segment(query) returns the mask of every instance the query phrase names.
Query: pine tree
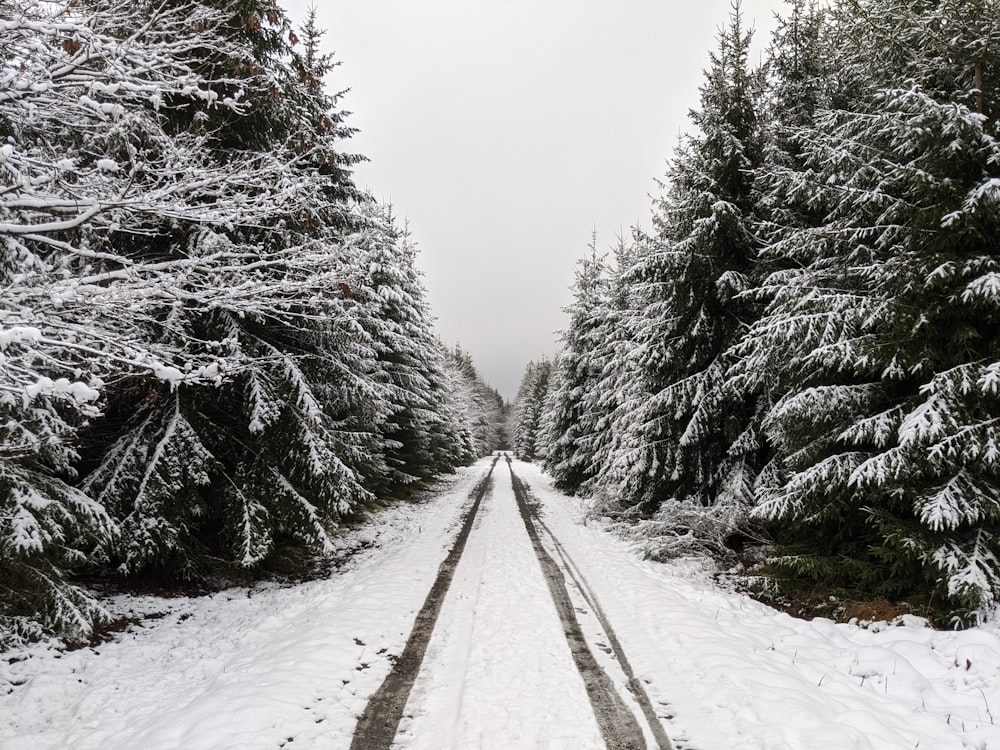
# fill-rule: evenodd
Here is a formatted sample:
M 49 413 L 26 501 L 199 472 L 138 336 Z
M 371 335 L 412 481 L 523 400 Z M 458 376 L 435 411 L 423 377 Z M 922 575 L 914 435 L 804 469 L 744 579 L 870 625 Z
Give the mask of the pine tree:
M 461 366 L 450 351 L 446 350 L 445 363 L 445 381 L 447 396 L 444 413 L 446 429 L 438 436 L 440 445 L 447 447 L 453 457 L 454 466 L 469 464 L 483 454 L 482 447 L 478 442 L 476 433 L 478 405 L 474 386 Z
M 620 238 L 614 250 L 615 262 L 609 272 L 604 303 L 598 312 L 595 329 L 592 334 L 594 349 L 591 354 L 595 380 L 583 397 L 584 410 L 592 415 L 593 430 L 579 438 L 579 445 L 591 462 L 588 468 L 589 478 L 581 484 L 581 493 L 589 495 L 599 491 L 603 471 L 610 466 L 616 442 L 625 425 L 626 416 L 619 420 L 619 414 L 627 415 L 630 411 L 627 400 L 633 378 L 633 361 L 630 355 L 634 348 L 633 332 L 629 326 L 638 317 L 629 313 L 636 308 L 635 289 L 630 274 L 637 255 L 636 244 Z
M 104 508 L 74 487 L 75 469 L 74 431 L 83 415 L 95 412 L 92 401 L 98 392 L 69 387 L 69 380 L 41 382 L 26 395 L 3 387 L 12 381 L 3 355 L 28 342 L 23 339 L 0 344 L 0 464 L 0 599 L 0 650 L 54 631 L 73 637 L 88 636 L 94 623 L 106 617 L 103 609 L 89 593 L 67 581 L 66 573 L 79 567 L 94 550 L 117 536 L 118 529 Z
M 504 404 L 498 392 L 484 381 L 477 370 L 470 355 L 458 346 L 451 352 L 451 360 L 462 375 L 469 392 L 465 416 L 471 428 L 475 447 L 475 456 L 485 455 L 493 451 L 503 442 Z
M 807 200 L 798 199 L 783 190 L 781 182 L 770 179 L 775 168 L 801 168 L 801 151 L 797 136 L 802 129 L 814 126 L 817 111 L 841 105 L 846 96 L 840 74 L 851 67 L 838 47 L 827 10 L 812 0 L 791 0 L 789 17 L 779 19 L 770 44 L 766 66 L 767 86 L 763 103 L 764 119 L 763 133 L 765 138 L 762 164 L 758 170 L 756 188 L 762 216 L 759 231 L 767 244 L 778 241 L 787 227 L 823 221 L 823 212 Z
M 790 16 L 779 19 L 770 46 L 766 68 L 768 84 L 763 101 L 764 121 L 762 125 L 763 155 L 755 172 L 754 195 L 758 221 L 755 230 L 763 245 L 756 259 L 756 285 L 743 294 L 762 308 L 783 292 L 785 279 L 797 272 L 797 261 L 782 254 L 782 240 L 795 228 L 818 227 L 826 220 L 825 207 L 810 192 L 790 190 L 788 181 L 777 176 L 805 168 L 800 134 L 815 124 L 816 113 L 844 96 L 839 91 L 837 58 L 844 58 L 834 42 L 827 11 L 811 0 L 790 0 Z M 756 494 L 758 483 L 773 474 L 782 457 L 764 428 L 768 413 L 789 385 L 777 377 L 784 363 L 760 359 L 760 354 L 767 351 L 778 360 L 785 354 L 780 350 L 755 345 L 756 323 L 738 337 L 726 355 L 732 360 L 726 375 L 725 390 L 754 398 L 755 410 L 742 439 L 730 448 L 730 455 L 754 468 L 753 476 L 748 476 L 747 496 Z M 757 356 L 746 356 L 756 347 Z
M 394 482 L 431 476 L 475 457 L 495 435 L 494 392 L 460 366 L 444 361 L 443 347 L 430 336 L 430 321 L 408 239 L 353 185 L 345 113 L 323 84 L 336 63 L 320 52 L 314 12 L 297 35 L 282 12 L 266 0 L 154 4 L 13 4 L 3 9 L 0 43 L 0 185 L 0 419 L 0 577 L 0 633 L 86 635 L 100 611 L 82 590 L 66 583 L 65 573 L 85 564 L 113 565 L 126 575 L 154 569 L 175 576 L 200 576 L 219 566 L 252 569 L 287 543 L 328 553 L 335 528 Z
M 335 98 L 323 92 L 322 77 L 333 65 L 317 51 L 318 33 L 311 18 L 303 31 L 305 50 L 296 52 L 285 14 L 266 3 L 245 3 L 220 29 L 238 52 L 224 57 L 211 50 L 194 62 L 213 77 L 245 75 L 244 86 L 256 85 L 247 118 L 172 119 L 173 128 L 193 127 L 206 132 L 206 156 L 222 165 L 237 155 L 257 154 L 281 161 L 292 195 L 243 222 L 209 230 L 185 225 L 158 233 L 162 255 L 210 256 L 221 248 L 241 259 L 222 272 L 176 283 L 180 300 L 164 307 L 161 317 L 168 325 L 150 326 L 145 333 L 156 346 L 166 344 L 180 353 L 170 365 L 182 371 L 185 362 L 212 355 L 225 364 L 214 387 L 124 380 L 111 391 L 108 418 L 90 433 L 95 465 L 84 485 L 121 519 L 127 542 L 107 551 L 126 573 L 152 567 L 187 576 L 200 575 L 202 562 L 212 557 L 246 568 L 258 565 L 277 545 L 289 539 L 321 552 L 333 549 L 329 535 L 340 519 L 374 498 L 368 488 L 386 473 L 377 430 L 390 411 L 385 384 L 376 381 L 376 354 L 341 287 L 349 289 L 362 273 L 344 246 L 355 192 L 338 145 L 351 131 L 342 125 Z M 243 297 L 233 304 L 196 304 L 193 284 L 241 290 Z
M 474 366 L 471 357 L 459 346 L 445 351 L 446 390 L 447 394 L 444 411 L 443 430 L 435 435 L 453 458 L 451 467 L 470 463 L 477 458 L 488 454 L 499 447 L 502 441 L 503 419 L 502 401 L 497 392 L 485 383 Z
M 819 111 L 815 125 L 798 133 L 803 165 L 779 175 L 788 194 L 825 215 L 820 226 L 793 226 L 771 250 L 792 263 L 768 282 L 775 292 L 766 315 L 750 333 L 755 358 L 749 367 L 773 369 L 785 391 L 767 419 L 768 432 L 784 458 L 764 482 L 758 516 L 778 523 L 781 563 L 799 575 L 839 587 L 926 603 L 934 597 L 953 612 L 982 612 L 1000 592 L 996 442 L 992 416 L 998 407 L 991 373 L 997 368 L 996 298 L 992 288 L 997 261 L 990 242 L 999 220 L 993 195 L 999 157 L 988 76 L 1000 59 L 995 17 L 949 3 L 870 3 L 845 3 L 838 18 L 840 37 L 868 81 L 849 108 Z
M 364 208 L 365 224 L 351 243 L 359 243 L 363 254 L 359 262 L 365 273 L 351 295 L 375 350 L 377 379 L 388 387 L 391 412 L 379 428 L 390 471 L 388 478 L 390 489 L 430 478 L 468 460 L 464 449 L 454 440 L 445 439 L 452 428 L 445 424 L 445 402 L 448 396 L 445 380 L 444 352 L 433 331 L 433 318 L 426 302 L 420 276 L 414 264 L 416 251 L 407 230 L 399 228 L 390 208 L 371 201 Z
M 597 431 L 597 416 L 588 402 L 600 375 L 600 366 L 594 358 L 600 340 L 598 334 L 605 315 L 606 299 L 606 267 L 603 258 L 597 255 L 596 236 L 590 246 L 590 254 L 579 262 L 573 289 L 574 301 L 565 311 L 569 317 L 568 329 L 562 334 L 562 347 L 552 379 L 551 394 L 545 408 L 543 433 L 546 437 L 546 466 L 558 488 L 570 494 L 576 493 L 582 485 L 593 477 L 593 455 L 585 448 Z
M 74 637 L 86 636 L 101 612 L 83 591 L 65 581 L 65 573 L 100 558 L 121 539 L 119 526 L 102 506 L 77 488 L 79 432 L 95 419 L 108 383 L 125 375 L 175 382 L 216 380 L 221 369 L 215 352 L 180 369 L 166 366 L 182 350 L 170 343 L 154 344 L 145 334 L 148 325 L 170 326 L 169 306 L 179 304 L 177 278 L 186 275 L 192 280 L 191 304 L 234 305 L 244 290 L 198 282 L 242 260 L 223 248 L 196 258 L 183 253 L 168 259 L 149 257 L 157 222 L 184 222 L 204 226 L 238 222 L 289 194 L 273 183 L 282 172 L 272 158 L 233 158 L 223 166 L 204 159 L 204 135 L 167 133 L 166 111 L 184 108 L 196 115 L 214 107 L 241 114 L 243 105 L 219 93 L 234 80 L 206 79 L 188 64 L 195 49 L 231 49 L 213 30 L 222 19 L 210 10 L 186 4 L 153 7 L 117 2 L 98 7 L 16 2 L 0 10 L 4 31 L 0 44 L 0 131 L 3 135 L 0 204 L 0 410 L 7 426 L 0 434 L 0 517 L 5 519 L 0 546 L 5 591 L 1 627 L 23 634 L 29 621 L 35 634 L 57 630 Z
M 684 140 L 675 153 L 664 196 L 657 202 L 654 217 L 655 236 L 644 241 L 632 274 L 636 288 L 631 328 L 635 338 L 633 383 L 618 412 L 623 425 L 612 460 L 601 481 L 624 485 L 623 504 L 645 514 L 659 510 L 658 518 L 669 524 L 687 508 L 710 508 L 723 526 L 732 526 L 750 500 L 748 482 L 754 468 L 730 453 L 750 428 L 755 410 L 753 395 L 726 390 L 724 377 L 731 362 L 728 350 L 757 313 L 744 293 L 753 286 L 758 245 L 754 232 L 756 217 L 753 180 L 762 150 L 758 110 L 761 82 L 759 74 L 749 69 L 747 58 L 751 34 L 743 29 L 739 5 L 735 4 L 729 25 L 720 32 L 718 53 L 713 54 L 702 92 L 702 108 L 690 114 L 698 133 Z
M 546 466 L 551 466 L 550 460 L 560 456 L 564 458 L 573 451 L 573 445 L 561 446 L 557 443 L 562 436 L 561 430 L 565 425 L 565 412 L 561 407 L 562 396 L 565 392 L 563 383 L 568 377 L 561 364 L 561 353 L 548 363 L 544 383 L 537 383 L 537 414 L 532 445 L 532 456 Z
M 511 418 L 512 422 L 511 431 L 512 449 L 517 457 L 529 460 L 542 456 L 542 441 L 541 434 L 546 396 L 549 390 L 550 378 L 554 368 L 551 361 L 544 359 L 539 362 L 530 362 L 527 366 L 512 409 Z

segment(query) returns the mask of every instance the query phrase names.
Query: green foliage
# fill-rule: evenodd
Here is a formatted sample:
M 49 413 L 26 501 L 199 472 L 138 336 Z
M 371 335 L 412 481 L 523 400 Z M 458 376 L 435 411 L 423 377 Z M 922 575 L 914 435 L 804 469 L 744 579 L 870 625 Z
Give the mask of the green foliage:
M 537 363 L 531 362 L 527 365 L 511 414 L 511 426 L 512 448 L 517 457 L 527 460 L 546 456 L 545 436 L 543 432 L 543 419 L 546 400 L 550 391 L 550 382 L 553 372 L 559 373 L 558 367 L 548 360 L 543 360 Z
M 0 12 L 6 28 L 0 47 L 10 88 L 0 92 L 4 169 L 0 174 L 0 567 L 0 644 L 53 632 L 83 639 L 103 613 L 93 599 L 69 579 L 80 568 L 110 566 L 125 576 L 155 575 L 165 582 L 238 571 L 254 576 L 270 555 L 303 560 L 290 546 L 318 555 L 332 553 L 338 525 L 414 481 L 425 481 L 472 459 L 497 444 L 502 403 L 463 355 L 450 356 L 435 338 L 411 242 L 385 209 L 355 188 L 350 169 L 361 158 L 345 152 L 342 142 L 353 133 L 325 79 L 337 63 L 320 51 L 314 12 L 297 34 L 278 6 L 257 0 L 132 4 L 117 0 L 109 4 L 50 7 L 20 1 Z
M 373 202 L 364 206 L 365 224 L 351 240 L 360 253 L 359 264 L 365 273 L 351 294 L 375 355 L 374 378 L 386 387 L 389 412 L 379 428 L 387 460 L 387 490 L 425 480 L 468 460 L 467 447 L 458 435 L 454 417 L 449 417 L 445 353 L 433 330 L 433 318 L 424 296 L 420 275 L 414 264 L 416 252 L 407 230 L 398 226 L 390 207 L 382 207 Z M 466 375 L 472 383 L 479 380 L 470 359 Z
M 70 638 L 85 638 L 105 615 L 99 604 L 85 591 L 67 581 L 67 572 L 77 569 L 95 549 L 120 539 L 120 529 L 101 505 L 73 486 L 75 454 L 74 443 L 76 414 L 71 398 L 54 394 L 25 403 L 0 394 L 0 578 L 0 649 L 46 634 L 59 633 Z
M 754 443 L 755 395 L 725 389 L 725 374 L 731 362 L 728 350 L 757 313 L 745 293 L 755 283 L 757 243 L 754 233 L 756 215 L 752 172 L 761 161 L 762 139 L 758 117 L 762 80 L 746 63 L 751 35 L 743 30 L 739 6 L 722 32 L 702 89 L 702 107 L 690 115 L 698 132 L 681 142 L 672 162 L 664 196 L 655 203 L 655 235 L 643 241 L 631 273 L 636 289 L 629 327 L 634 337 L 629 394 L 618 410 L 622 433 L 616 458 L 605 468 L 602 483 L 622 486 L 621 504 L 647 514 L 672 501 L 712 508 L 722 496 L 736 495 L 747 505 L 745 476 L 755 452 L 738 446 Z
M 765 255 L 778 267 L 761 287 L 768 311 L 740 342 L 739 383 L 769 388 L 774 402 L 765 426 L 780 454 L 761 477 L 757 516 L 775 524 L 780 562 L 800 576 L 834 586 L 852 584 L 865 592 L 929 602 L 964 619 L 990 610 L 999 594 L 996 538 L 998 515 L 995 415 L 1000 407 L 989 378 L 997 358 L 996 311 L 991 281 L 997 261 L 991 245 L 998 218 L 991 193 L 1000 160 L 992 122 L 975 110 L 989 101 L 967 93 L 969 67 L 949 56 L 958 49 L 977 50 L 968 61 L 989 70 L 984 52 L 997 55 L 993 32 L 984 26 L 962 42 L 969 18 L 947 3 L 897 6 L 866 2 L 859 15 L 837 14 L 838 33 L 853 51 L 856 73 L 869 78 L 843 109 L 819 109 L 790 140 L 797 159 L 771 162 L 766 182 L 776 188 L 770 203 L 796 207 L 800 219 L 781 226 Z M 892 87 L 904 82 L 870 60 L 873 49 L 877 63 L 891 60 L 924 86 Z M 948 56 L 935 49 L 942 21 L 952 17 Z M 899 45 L 931 41 L 905 55 Z
M 591 243 L 589 256 L 579 262 L 573 292 L 575 301 L 565 310 L 570 317 L 568 329 L 562 334 L 563 350 L 554 365 L 555 373 L 550 375 L 551 382 L 545 405 L 541 429 L 544 435 L 546 466 L 559 489 L 572 494 L 595 476 L 594 457 L 589 449 L 597 429 L 598 412 L 591 403 L 591 396 L 603 368 L 600 359 L 600 335 L 606 332 L 601 327 L 607 303 L 605 287 L 607 283 L 605 262 L 597 254 L 596 240 Z

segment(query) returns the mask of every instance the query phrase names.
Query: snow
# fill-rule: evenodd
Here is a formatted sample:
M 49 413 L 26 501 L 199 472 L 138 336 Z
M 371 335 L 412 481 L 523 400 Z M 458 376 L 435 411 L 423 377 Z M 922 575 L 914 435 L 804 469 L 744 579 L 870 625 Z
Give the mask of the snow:
M 225 361 L 217 361 L 195 368 L 188 365 L 185 371 L 173 366 L 153 361 L 148 365 L 156 378 L 169 384 L 172 388 L 183 382 L 213 382 L 218 385 L 222 382 L 226 366 Z
M 389 653 L 398 654 L 455 532 L 459 512 L 488 462 L 464 470 L 432 504 L 397 506 L 380 514 L 373 524 L 340 540 L 345 549 L 362 549 L 333 578 L 288 588 L 272 586 L 227 590 L 209 597 L 171 599 L 135 598 L 112 601 L 118 612 L 138 617 L 155 614 L 108 644 L 65 653 L 43 645 L 0 659 L 0 747 L 4 750 L 135 750 L 246 750 L 278 747 L 293 736 L 297 747 L 348 747 L 358 714 L 390 669 Z
M 14 549 L 21 551 L 41 551 L 43 547 L 42 537 L 44 533 L 37 521 L 34 511 L 44 510 L 48 502 L 37 493 L 15 489 L 12 493 L 13 506 L 12 517 L 10 521 L 12 532 L 10 536 Z
M 966 303 L 973 303 L 981 301 L 989 303 L 994 303 L 1000 296 L 1000 273 L 994 272 L 988 272 L 977 278 L 968 284 L 962 295 L 962 301 Z
M 37 344 L 41 339 L 41 332 L 39 328 L 28 326 L 13 326 L 9 328 L 4 328 L 0 327 L 0 351 L 4 350 L 13 344 Z
M 456 531 L 473 486 L 489 466 L 484 460 L 460 473 L 427 502 L 394 506 L 378 514 L 369 524 L 334 540 L 350 559 L 328 579 L 287 587 L 263 585 L 194 598 L 116 597 L 109 605 L 139 622 L 107 644 L 66 653 L 47 643 L 0 657 L 0 746 L 5 750 L 168 748 L 346 748 L 367 698 L 378 688 L 403 644 Z M 864 627 L 823 620 L 801 621 L 715 585 L 705 564 L 692 560 L 664 564 L 640 559 L 633 548 L 592 521 L 584 525 L 582 502 L 560 495 L 535 466 L 514 461 L 514 469 L 542 504 L 542 517 L 594 592 L 675 745 L 703 750 L 856 750 L 896 748 L 990 750 L 1000 748 L 1000 627 L 994 623 L 959 632 L 930 630 L 916 617 Z M 396 740 L 398 748 L 583 748 L 603 745 L 512 497 L 507 469 L 501 461 L 453 580 Z M 583 598 L 570 586 L 585 634 L 596 638 Z M 611 675 L 615 657 L 591 647 Z
M 533 487 L 546 508 L 546 522 L 582 569 L 603 605 L 638 674 L 656 702 L 668 705 L 673 718 L 667 732 L 675 740 L 683 737 L 692 747 L 773 750 L 918 748 L 940 750 L 1000 748 L 1000 728 L 993 720 L 1000 717 L 1000 627 L 994 624 L 959 632 L 941 632 L 926 628 L 918 618 L 907 618 L 898 626 L 859 627 L 820 619 L 805 622 L 775 611 L 747 597 L 722 590 L 694 562 L 666 564 L 638 560 L 624 542 L 609 537 L 604 531 L 576 523 L 583 510 L 578 501 L 560 496 L 534 466 L 515 463 L 515 471 Z
M 397 741 L 400 750 L 438 750 L 442 748 L 563 748 L 570 750 L 598 750 L 605 747 L 581 678 L 573 662 L 558 615 L 519 514 L 506 467 L 501 461 L 494 470 L 494 491 L 484 499 L 477 526 L 473 528 L 403 717 L 414 715 L 412 721 L 403 720 Z
M 986 395 L 994 395 L 1000 392 L 1000 362 L 993 362 L 984 368 L 977 384 Z
M 66 395 L 78 403 L 88 403 L 97 401 L 100 397 L 100 391 L 80 381 L 71 381 L 66 378 L 58 378 L 54 380 L 46 376 L 42 376 L 34 383 L 24 388 L 27 399 L 33 399 L 40 395 Z

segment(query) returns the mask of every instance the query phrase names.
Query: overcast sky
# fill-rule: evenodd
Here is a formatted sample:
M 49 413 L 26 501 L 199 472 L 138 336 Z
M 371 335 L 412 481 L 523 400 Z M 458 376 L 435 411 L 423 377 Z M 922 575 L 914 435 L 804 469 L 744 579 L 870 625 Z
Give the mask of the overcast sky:
M 397 215 L 408 217 L 441 338 L 470 352 L 481 374 L 508 399 L 514 398 L 526 362 L 556 353 L 576 260 L 584 255 L 595 229 L 599 249 L 609 249 L 618 233 L 649 224 L 650 198 L 680 133 L 688 128 L 687 111 L 698 104 L 698 89 L 720 26 L 728 20 L 730 0 L 327 0 L 316 4 L 326 47 L 341 63 L 328 84 L 350 90 L 342 105 L 353 113 L 348 123 L 362 131 L 347 145 L 372 160 L 356 169 L 356 182 L 394 204 Z M 773 12 L 784 7 L 782 0 L 743 0 L 744 20 L 756 29 L 757 60 L 773 26 Z M 309 0 L 283 0 L 296 24 L 303 18 Z

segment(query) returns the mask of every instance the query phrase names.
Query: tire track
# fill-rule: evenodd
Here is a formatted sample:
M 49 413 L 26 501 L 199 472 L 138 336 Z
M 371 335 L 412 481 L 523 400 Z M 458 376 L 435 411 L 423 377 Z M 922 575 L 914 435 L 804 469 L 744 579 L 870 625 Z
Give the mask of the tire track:
M 672 745 L 655 711 L 653 704 L 642 683 L 636 676 L 620 642 L 594 592 L 576 564 L 570 557 L 558 539 L 529 504 L 533 519 L 542 529 L 551 541 L 565 569 L 573 580 L 584 599 L 595 615 L 608 640 L 610 646 L 627 680 L 626 685 L 643 712 L 647 723 L 655 738 L 660 750 L 672 750 Z M 525 485 L 521 483 L 526 496 L 530 494 Z
M 573 659 L 584 682 L 597 721 L 608 750 L 645 750 L 647 746 L 643 732 L 637 720 L 615 688 L 611 679 L 597 662 L 587 645 L 586 640 L 575 614 L 575 609 L 567 589 L 566 580 L 561 568 L 549 554 L 542 543 L 535 524 L 537 517 L 528 502 L 528 495 L 525 487 L 514 473 L 509 455 L 507 461 L 518 507 L 527 532 L 540 564 L 562 624 Z M 671 750 L 668 740 L 662 750 Z
M 438 616 L 474 523 L 480 504 L 492 485 L 492 474 L 499 456 L 492 463 L 488 472 L 473 491 L 474 501 L 464 519 L 462 527 L 451 550 L 441 564 L 434 583 L 415 619 L 414 626 L 402 652 L 382 684 L 369 700 L 359 720 L 349 750 L 388 750 L 393 743 L 411 690 L 419 671 Z

